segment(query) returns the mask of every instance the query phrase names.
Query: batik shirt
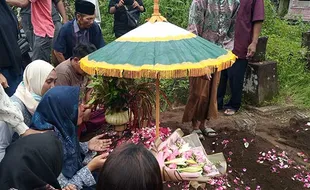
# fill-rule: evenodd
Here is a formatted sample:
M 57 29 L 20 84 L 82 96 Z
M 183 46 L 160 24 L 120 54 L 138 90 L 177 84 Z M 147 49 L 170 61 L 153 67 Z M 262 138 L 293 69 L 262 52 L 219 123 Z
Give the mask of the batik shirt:
M 88 168 L 87 165 L 92 159 L 96 154 L 96 153 L 89 150 L 88 147 L 88 142 L 83 142 L 85 143 L 80 143 L 80 147 L 82 152 L 85 156 L 83 163 L 85 166 L 82 168 L 70 179 L 66 178 L 62 173 L 58 178 L 58 181 L 62 188 L 63 188 L 71 184 L 76 186 L 76 189 L 79 190 L 83 189 L 85 187 L 90 187 L 96 184 L 96 182 L 91 172 Z
M 234 30 L 235 20 L 239 6 L 240 2 L 239 0 L 193 0 L 190 8 L 189 15 L 189 19 L 188 30 L 197 35 L 227 49 L 232 50 L 233 48 Z

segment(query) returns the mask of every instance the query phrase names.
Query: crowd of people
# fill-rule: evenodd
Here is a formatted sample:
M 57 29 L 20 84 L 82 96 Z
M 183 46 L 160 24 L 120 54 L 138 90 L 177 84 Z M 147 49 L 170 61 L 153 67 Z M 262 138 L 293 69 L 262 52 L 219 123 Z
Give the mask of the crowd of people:
M 109 149 L 112 139 L 105 139 L 102 135 L 98 135 L 85 142 L 80 142 L 80 137 L 83 131 L 94 126 L 100 126 L 105 122 L 101 119 L 104 114 L 104 110 L 93 110 L 86 104 L 90 99 L 90 91 L 86 87 L 90 80 L 80 66 L 80 59 L 93 52 L 105 45 L 100 26 L 95 22 L 98 3 L 88 0 L 75 0 L 75 18 L 68 22 L 63 0 L 0 0 L 0 50 L 1 54 L 0 73 L 0 190 L 16 189 L 21 190 L 44 189 L 52 189 L 73 190 L 77 189 L 120 190 L 124 189 L 133 190 L 139 189 L 146 190 L 162 190 L 163 186 L 160 168 L 156 159 L 143 145 L 125 144 L 118 147 L 110 154 Z M 243 79 L 249 59 L 254 55 L 264 16 L 264 5 L 263 0 L 241 0 L 221 1 L 193 0 L 190 8 L 188 30 L 224 48 L 232 51 L 239 57 L 231 68 L 202 77 L 190 77 L 190 93 L 183 117 L 183 122 L 192 122 L 193 132 L 198 134 L 201 139 L 217 135 L 215 131 L 207 126 L 207 121 L 212 118 L 216 118 L 219 110 L 224 110 L 224 114 L 228 116 L 235 114 L 241 106 Z M 136 27 L 141 13 L 145 11 L 142 0 L 110 0 L 108 13 L 114 14 L 114 32 L 116 37 L 120 37 Z M 32 52 L 32 62 L 24 67 L 18 40 L 20 36 L 20 30 L 17 18 L 10 6 L 21 7 L 21 24 Z M 225 105 L 223 101 L 228 81 L 231 91 L 231 98 Z M 132 17 L 137 20 L 132 21 Z

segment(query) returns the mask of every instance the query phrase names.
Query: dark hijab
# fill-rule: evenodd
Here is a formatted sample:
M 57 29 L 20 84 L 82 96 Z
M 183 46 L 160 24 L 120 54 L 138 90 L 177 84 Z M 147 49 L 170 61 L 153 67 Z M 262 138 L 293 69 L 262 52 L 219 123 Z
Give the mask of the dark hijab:
M 22 58 L 21 54 L 20 49 L 17 42 L 18 40 L 18 28 L 17 21 L 16 17 L 8 6 L 5 0 L 0 0 L 0 54 L 1 58 L 0 65 L 0 69 L 5 69 L 7 68 L 12 69 L 12 73 L 16 73 L 19 74 L 20 72 L 22 62 Z
M 79 170 L 83 167 L 82 161 L 83 161 L 80 148 L 79 142 L 77 138 L 77 129 L 78 131 L 77 123 L 78 117 L 79 95 L 80 90 L 79 87 L 63 86 L 56 86 L 48 91 L 42 98 L 32 118 L 32 124 L 31 128 L 42 130 L 54 130 L 57 136 L 62 143 L 64 153 L 62 174 L 68 178 L 72 178 L 76 173 Z
M 44 189 L 45 186 L 50 185 L 57 189 L 61 188 L 57 180 L 62 168 L 62 149 L 61 142 L 57 138 L 52 132 L 46 132 L 46 133 L 30 135 L 19 139 L 8 147 L 6 151 L 6 155 L 0 164 L 0 189 L 4 189 L 7 190 L 11 188 L 22 190 Z

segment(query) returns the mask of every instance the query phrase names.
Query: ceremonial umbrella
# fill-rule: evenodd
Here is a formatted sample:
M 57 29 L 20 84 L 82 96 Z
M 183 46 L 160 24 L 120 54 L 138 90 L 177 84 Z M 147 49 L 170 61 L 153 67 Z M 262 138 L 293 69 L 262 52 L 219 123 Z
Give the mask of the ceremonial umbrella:
M 159 80 L 170 78 L 193 77 L 201 76 L 225 69 L 231 66 L 235 62 L 236 57 L 233 53 L 222 48 L 188 31 L 170 23 L 163 17 L 159 14 L 159 0 L 154 0 L 154 12 L 148 22 L 140 26 L 124 35 L 102 48 L 81 59 L 81 68 L 87 73 L 91 75 L 98 74 L 111 77 L 138 78 L 152 78 L 156 79 L 156 135 L 159 136 L 159 116 L 160 112 L 159 105 Z

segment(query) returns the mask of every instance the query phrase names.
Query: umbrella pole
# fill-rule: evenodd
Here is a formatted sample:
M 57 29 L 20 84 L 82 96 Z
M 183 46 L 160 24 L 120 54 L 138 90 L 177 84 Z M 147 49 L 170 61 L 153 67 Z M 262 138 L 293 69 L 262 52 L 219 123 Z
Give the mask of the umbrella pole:
M 160 107 L 160 92 L 159 83 L 159 79 L 157 76 L 156 83 L 156 138 L 160 137 L 159 136 L 159 123 Z

